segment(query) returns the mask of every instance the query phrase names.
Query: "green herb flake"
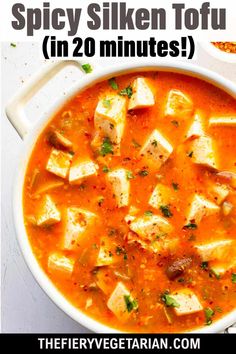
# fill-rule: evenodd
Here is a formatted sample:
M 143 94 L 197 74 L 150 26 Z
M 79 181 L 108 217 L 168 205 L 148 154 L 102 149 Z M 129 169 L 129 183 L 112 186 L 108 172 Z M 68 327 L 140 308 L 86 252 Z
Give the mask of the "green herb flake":
M 14 48 L 16 47 L 16 44 L 14 43 L 10 43 L 10 46 Z
M 119 255 L 123 253 L 123 248 L 119 246 L 117 246 L 116 249 L 116 254 Z
M 189 152 L 187 154 L 188 157 L 192 158 L 193 154 L 193 151 Z
M 172 120 L 171 122 L 175 127 L 179 127 L 179 122 L 176 120 Z
M 197 229 L 197 224 L 193 223 L 188 223 L 190 224 L 186 224 L 184 227 L 184 229 L 195 230 Z
M 161 299 L 165 304 L 168 307 L 180 307 L 180 304 L 170 295 L 166 293 L 164 293 L 163 295 L 162 293 Z
M 102 103 L 105 108 L 110 108 L 111 106 L 111 100 L 109 99 L 103 99 Z
M 130 312 L 137 309 L 138 307 L 138 303 L 136 299 L 132 299 L 130 295 L 124 295 L 124 298 L 126 306 L 128 312 Z
M 97 244 L 95 242 L 92 246 L 93 249 L 98 249 L 99 248 Z
M 88 64 L 84 64 L 83 63 L 82 68 L 86 74 L 90 73 L 94 70 L 93 69 L 91 65 L 87 63 Z
M 205 270 L 208 269 L 208 262 L 206 261 L 204 262 L 202 262 L 200 266 L 201 268 Z
M 128 98 L 132 98 L 131 97 L 133 93 L 132 87 L 130 85 L 120 91 L 119 94 L 122 96 L 128 96 Z
M 132 142 L 133 146 L 136 148 L 140 148 L 141 146 L 137 141 L 133 139 Z
M 179 189 L 179 184 L 174 182 L 173 181 L 172 186 L 175 191 L 178 191 Z
M 103 166 L 102 170 L 104 173 L 108 173 L 110 170 L 107 166 Z
M 127 171 L 126 174 L 128 180 L 133 179 L 134 179 L 134 175 L 133 174 L 131 171 Z
M 105 138 L 104 138 L 101 148 L 100 153 L 103 157 L 104 156 L 108 154 L 113 154 L 113 146 L 109 138 L 107 137 Z
M 173 214 L 170 210 L 169 206 L 167 205 L 162 205 L 161 204 L 160 209 L 163 215 L 164 216 L 168 218 L 172 217 L 173 215 Z
M 179 278 L 177 281 L 180 283 L 184 283 L 185 281 L 185 279 L 183 278 Z
M 236 284 L 236 273 L 232 273 L 231 277 L 232 283 Z
M 118 90 L 118 88 L 119 88 L 115 78 L 112 78 L 108 80 L 109 85 L 113 88 L 111 89 Z
M 86 187 L 86 185 L 82 183 L 81 185 L 80 183 L 79 190 L 84 190 Z
M 214 310 L 209 307 L 207 308 L 204 309 L 204 310 L 206 322 L 204 323 L 207 325 L 211 325 L 212 323 L 212 317 L 213 317 L 215 313 Z
M 144 169 L 144 170 L 139 171 L 139 173 L 138 174 L 142 177 L 144 177 L 148 175 L 150 173 L 148 171 Z
M 153 212 L 149 210 L 148 210 L 144 212 L 144 215 L 147 216 L 152 216 L 153 214 Z
M 153 140 L 151 143 L 152 146 L 157 147 L 158 145 L 158 144 L 157 140 Z

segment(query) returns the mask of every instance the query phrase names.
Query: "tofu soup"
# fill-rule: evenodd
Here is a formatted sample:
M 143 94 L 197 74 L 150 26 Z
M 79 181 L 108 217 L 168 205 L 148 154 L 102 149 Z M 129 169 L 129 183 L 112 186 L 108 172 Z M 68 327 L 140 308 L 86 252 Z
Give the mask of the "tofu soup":
M 25 226 L 34 254 L 43 270 L 62 294 L 76 307 L 91 317 L 110 327 L 129 332 L 182 332 L 209 325 L 236 308 L 236 101 L 223 91 L 199 79 L 169 72 L 139 72 L 116 77 L 96 84 L 79 93 L 63 106 L 48 123 L 36 142 L 27 167 L 23 195 L 23 203 Z

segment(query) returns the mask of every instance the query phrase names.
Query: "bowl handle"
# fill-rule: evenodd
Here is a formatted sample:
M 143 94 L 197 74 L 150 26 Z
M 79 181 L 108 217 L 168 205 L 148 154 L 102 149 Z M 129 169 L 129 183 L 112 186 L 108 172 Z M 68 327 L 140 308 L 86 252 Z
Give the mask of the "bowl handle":
M 29 100 L 46 84 L 58 73 L 67 66 L 74 66 L 84 72 L 79 62 L 74 60 L 65 60 L 63 61 L 59 61 L 55 63 L 46 65 L 46 67 L 34 76 L 28 81 L 24 85 L 22 90 L 16 94 L 6 106 L 6 114 L 9 120 L 14 127 L 21 138 L 23 139 L 30 129 L 32 125 L 28 119 L 25 113 L 25 107 Z

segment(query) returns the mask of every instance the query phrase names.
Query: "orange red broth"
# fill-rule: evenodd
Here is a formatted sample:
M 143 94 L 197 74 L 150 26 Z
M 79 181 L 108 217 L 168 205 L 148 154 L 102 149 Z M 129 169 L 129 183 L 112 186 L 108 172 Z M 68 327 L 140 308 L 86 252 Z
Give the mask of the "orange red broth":
M 211 307 L 215 313 L 212 318 L 214 322 L 236 307 L 236 286 L 231 279 L 231 272 L 227 272 L 221 279 L 209 276 L 209 272 L 200 267 L 201 261 L 194 250 L 194 245 L 199 242 L 219 239 L 222 232 L 225 238 L 236 239 L 235 208 L 228 218 L 219 213 L 204 219 L 197 230 L 184 230 L 185 214 L 190 198 L 195 192 L 207 194 L 206 187 L 206 180 L 217 181 L 217 177 L 208 169 L 194 165 L 188 155 L 188 144 L 183 143 L 186 130 L 190 123 L 184 119 L 180 119 L 177 127 L 170 118 L 164 117 L 164 106 L 169 89 L 178 89 L 190 96 L 196 107 L 204 111 L 205 115 L 236 114 L 236 104 L 234 99 L 219 89 L 198 79 L 178 74 L 163 72 L 143 72 L 116 77 L 120 89 L 126 87 L 138 76 L 146 77 L 150 80 L 155 96 L 156 106 L 127 113 L 126 126 L 121 145 L 121 156 L 111 156 L 99 157 L 96 161 L 99 165 L 98 175 L 85 180 L 82 185 L 70 185 L 66 180 L 64 186 L 53 189 L 49 193 L 56 202 L 58 209 L 62 210 L 69 206 L 77 206 L 91 211 L 97 214 L 101 222 L 81 243 L 77 251 L 62 251 L 65 256 L 73 256 L 76 260 L 72 277 L 66 278 L 56 273 L 49 272 L 47 266 L 48 255 L 60 249 L 60 240 L 63 226 L 59 223 L 47 228 L 41 228 L 33 225 L 25 219 L 25 226 L 34 254 L 42 268 L 58 289 L 73 305 L 100 322 L 123 331 L 144 332 L 171 332 L 188 331 L 204 325 L 206 321 L 204 311 L 195 314 L 177 317 L 171 308 L 167 308 L 173 322 L 168 324 L 160 294 L 167 290 L 171 292 L 183 288 L 191 288 L 198 297 L 204 308 Z M 128 244 L 125 237 L 129 229 L 123 218 L 128 214 L 129 207 L 117 209 L 110 189 L 106 182 L 106 174 L 102 170 L 104 164 L 110 168 L 120 166 L 132 171 L 135 178 L 131 180 L 131 188 L 130 205 L 138 206 L 141 214 L 152 208 L 146 203 L 157 181 L 157 173 L 150 173 L 144 177 L 137 173 L 145 166 L 137 157 L 137 148 L 132 141 L 142 145 L 147 137 L 156 127 L 161 131 L 174 147 L 174 152 L 158 173 L 166 185 L 171 186 L 177 198 L 172 208 L 173 216 L 169 221 L 175 228 L 175 235 L 180 239 L 180 245 L 174 255 L 164 254 L 154 254 L 134 244 Z M 52 147 L 47 142 L 47 133 L 53 126 L 72 142 L 75 156 L 89 156 L 95 160 L 90 144 L 94 131 L 93 115 L 100 95 L 114 91 L 106 80 L 79 93 L 64 105 L 50 121 L 38 138 L 29 161 L 25 177 L 23 206 L 25 216 L 34 214 L 36 206 L 40 199 L 33 196 L 31 188 L 32 174 L 36 167 L 40 172 L 40 184 L 57 177 L 44 170 Z M 96 286 L 97 272 L 94 266 L 96 260 L 100 238 L 107 234 L 114 242 L 125 249 L 126 256 L 122 253 L 119 257 L 119 262 L 102 270 L 108 291 L 110 294 L 118 281 L 122 281 L 137 299 L 139 306 L 138 311 L 134 311 L 127 322 L 119 321 L 106 305 L 109 296 Z M 220 170 L 235 170 L 236 162 L 236 129 L 222 127 L 208 129 L 207 133 L 211 135 L 216 141 Z M 165 272 L 168 261 L 183 256 L 193 256 L 193 262 L 184 275 L 174 280 L 169 280 Z M 124 282 L 114 272 L 129 275 Z M 92 306 L 86 307 L 86 299 L 92 299 Z M 98 196 L 103 196 L 104 202 L 99 206 Z M 229 200 L 235 204 L 236 197 L 233 193 Z M 178 184 L 178 191 L 174 190 L 172 183 Z

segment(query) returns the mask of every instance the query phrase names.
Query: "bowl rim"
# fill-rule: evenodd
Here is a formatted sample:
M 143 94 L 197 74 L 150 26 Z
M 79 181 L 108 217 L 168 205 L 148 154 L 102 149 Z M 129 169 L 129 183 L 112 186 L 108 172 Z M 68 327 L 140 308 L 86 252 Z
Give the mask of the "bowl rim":
M 39 264 L 34 254 L 24 225 L 23 212 L 23 189 L 25 174 L 31 153 L 39 135 L 55 113 L 71 98 L 77 93 L 84 90 L 88 87 L 93 85 L 110 77 L 141 71 L 168 71 L 198 78 L 214 85 L 220 88 L 234 97 L 236 97 L 236 84 L 209 70 L 196 65 L 183 62 L 162 62 L 158 63 L 148 60 L 141 63 L 123 63 L 119 65 L 101 68 L 84 77 L 75 84 L 66 94 L 55 101 L 48 113 L 39 118 L 37 122 L 32 128 L 23 142 L 20 157 L 17 166 L 12 199 L 14 222 L 18 243 L 25 260 L 26 264 L 41 288 L 58 307 L 71 318 L 86 328 L 96 333 L 125 333 L 113 327 L 108 326 L 90 317 L 70 303 L 51 281 Z M 236 321 L 236 309 L 215 322 L 210 326 L 200 327 L 191 331 L 185 331 L 188 333 L 213 333 L 221 331 L 230 326 Z

